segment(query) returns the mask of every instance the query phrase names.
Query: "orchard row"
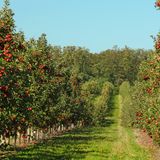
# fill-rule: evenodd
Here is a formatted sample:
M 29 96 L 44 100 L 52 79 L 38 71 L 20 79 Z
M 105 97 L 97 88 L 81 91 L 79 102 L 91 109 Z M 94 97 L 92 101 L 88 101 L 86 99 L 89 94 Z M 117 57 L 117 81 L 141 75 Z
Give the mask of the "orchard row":
M 138 81 L 136 81 L 133 87 L 129 87 L 129 83 L 125 82 L 121 85 L 120 90 L 120 92 L 123 98 L 123 117 L 122 115 L 123 123 L 124 125 L 137 127 L 142 129 L 143 131 L 148 133 L 153 139 L 156 143 L 160 144 L 160 35 L 159 33 L 156 39 L 155 37 L 155 52 L 152 53 L 148 55 L 147 60 L 143 61 L 140 66 L 138 76 Z M 155 5 L 159 10 L 160 6 L 160 0 L 157 0 Z
M 112 95 L 113 85 L 105 80 L 101 80 L 97 78 L 93 78 L 91 79 L 87 73 L 87 58 L 90 53 L 86 50 L 81 48 L 71 47 L 66 48 L 63 54 L 61 48 L 49 46 L 44 33 L 38 40 L 32 39 L 29 41 L 25 41 L 23 33 L 16 33 L 15 28 L 12 11 L 9 7 L 8 1 L 6 1 L 3 7 L 0 11 L 0 134 L 3 139 L 10 137 L 17 137 L 17 134 L 21 134 L 23 138 L 27 136 L 27 132 L 28 128 L 42 129 L 45 132 L 54 126 L 58 126 L 62 125 L 67 127 L 73 124 L 75 125 L 80 122 L 84 125 L 99 124 L 103 123 L 103 122 L 106 117 L 106 113 L 108 109 L 108 105 Z

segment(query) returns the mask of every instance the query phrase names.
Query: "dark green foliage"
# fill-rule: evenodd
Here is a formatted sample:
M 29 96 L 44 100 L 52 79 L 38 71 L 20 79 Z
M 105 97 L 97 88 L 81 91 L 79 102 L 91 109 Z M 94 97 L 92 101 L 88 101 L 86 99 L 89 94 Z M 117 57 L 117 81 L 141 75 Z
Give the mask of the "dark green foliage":
M 82 85 L 81 94 L 82 95 L 86 110 L 84 111 L 89 114 L 88 115 L 88 117 L 86 114 L 86 120 L 87 124 L 98 125 L 103 125 L 103 123 L 107 117 L 107 113 L 109 110 L 109 106 L 112 96 L 113 89 L 113 85 L 111 83 L 107 82 L 102 82 L 101 79 L 96 79 L 88 81 Z
M 109 80 L 108 81 L 112 82 L 115 86 L 119 86 L 123 81 L 128 81 L 132 84 L 137 79 L 137 75 L 140 63 L 146 58 L 148 53 L 152 52 L 153 51 L 137 50 L 130 49 L 126 47 L 127 48 L 121 49 L 119 49 L 107 50 L 99 55 L 97 55 L 97 65 L 96 63 L 97 69 L 96 67 L 97 75 L 100 76 L 104 77 Z

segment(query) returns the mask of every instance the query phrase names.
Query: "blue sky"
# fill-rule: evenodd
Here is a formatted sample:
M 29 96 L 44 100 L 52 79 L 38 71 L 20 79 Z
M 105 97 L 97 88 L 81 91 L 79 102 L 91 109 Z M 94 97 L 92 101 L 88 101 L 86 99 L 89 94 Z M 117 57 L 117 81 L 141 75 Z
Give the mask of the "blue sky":
M 160 13 L 154 7 L 154 0 L 10 0 L 11 4 L 11 7 L 15 13 L 15 18 L 16 22 L 17 30 L 24 31 L 27 39 L 32 37 L 37 38 L 43 33 L 47 33 L 48 42 L 54 45 L 62 46 L 73 45 L 85 47 L 89 49 L 93 52 L 99 52 L 111 48 L 115 45 L 118 45 L 118 47 L 122 48 L 126 45 L 132 48 L 136 48 L 153 49 L 153 41 L 150 35 L 154 35 L 155 36 L 160 29 Z M 0 7 L 3 1 L 0 0 Z

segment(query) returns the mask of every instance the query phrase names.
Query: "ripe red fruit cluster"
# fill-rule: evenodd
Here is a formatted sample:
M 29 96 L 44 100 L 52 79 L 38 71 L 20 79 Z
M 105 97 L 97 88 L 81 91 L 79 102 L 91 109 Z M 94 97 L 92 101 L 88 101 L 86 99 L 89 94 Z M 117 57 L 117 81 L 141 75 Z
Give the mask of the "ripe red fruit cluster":
M 12 55 L 9 50 L 5 50 L 3 53 L 3 55 L 7 56 L 3 58 L 5 59 L 4 60 L 8 62 L 10 62 L 12 58 Z
M 28 111 L 32 111 L 32 107 L 28 107 L 30 108 L 27 108 Z
M 3 53 L 6 57 L 11 58 L 12 57 L 12 53 L 11 55 L 9 50 L 5 50 Z
M 8 90 L 8 86 L 0 86 L 0 90 L 3 91 L 7 91 Z
M 39 69 L 44 69 L 46 66 L 42 64 L 43 65 L 39 65 Z
M 155 46 L 156 49 L 160 49 L 160 39 L 158 39 Z
M 0 70 L 0 77 L 2 77 L 5 72 L 5 68 L 3 66 Z
M 10 42 L 12 39 L 12 35 L 11 34 L 7 34 L 5 38 L 6 43 L 7 42 Z

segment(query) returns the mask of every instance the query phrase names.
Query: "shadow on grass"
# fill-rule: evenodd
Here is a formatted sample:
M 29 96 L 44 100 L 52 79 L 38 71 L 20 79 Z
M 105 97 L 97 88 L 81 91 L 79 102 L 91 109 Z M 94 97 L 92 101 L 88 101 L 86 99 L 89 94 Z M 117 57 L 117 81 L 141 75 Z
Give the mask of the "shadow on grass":
M 105 142 L 111 143 L 116 140 L 114 136 L 112 136 L 113 132 L 116 132 L 116 130 L 112 128 L 111 130 L 110 127 L 112 124 L 116 123 L 115 119 L 113 117 L 113 110 L 114 110 L 113 106 L 114 99 L 112 99 L 110 104 L 112 107 L 109 112 L 109 117 L 103 122 L 103 126 L 101 127 L 89 127 L 77 129 L 71 131 L 57 137 L 51 138 L 53 139 L 46 140 L 40 143 L 20 151 L 17 151 L 17 154 L 9 157 L 10 158 L 6 158 L 6 160 L 70 160 L 85 159 L 89 155 L 95 158 L 96 159 L 107 159 L 110 152 L 110 146 L 108 146 L 101 151 L 101 144 L 99 147 L 99 144 L 107 143 Z
M 101 153 L 100 154 L 97 150 L 97 146 L 93 145 L 97 142 L 103 142 L 104 139 L 107 139 L 108 142 L 111 142 L 115 140 L 111 137 L 106 136 L 113 134 L 108 132 L 111 132 L 105 127 L 87 127 L 89 128 L 77 129 L 76 129 L 65 134 L 43 142 L 19 152 L 18 152 L 16 156 L 9 157 L 8 160 L 59 160 L 66 160 L 83 159 L 89 154 L 99 158 L 107 159 L 108 155 L 109 152 L 106 150 Z M 114 123 L 113 121 L 109 120 L 106 121 L 106 126 L 109 126 Z

